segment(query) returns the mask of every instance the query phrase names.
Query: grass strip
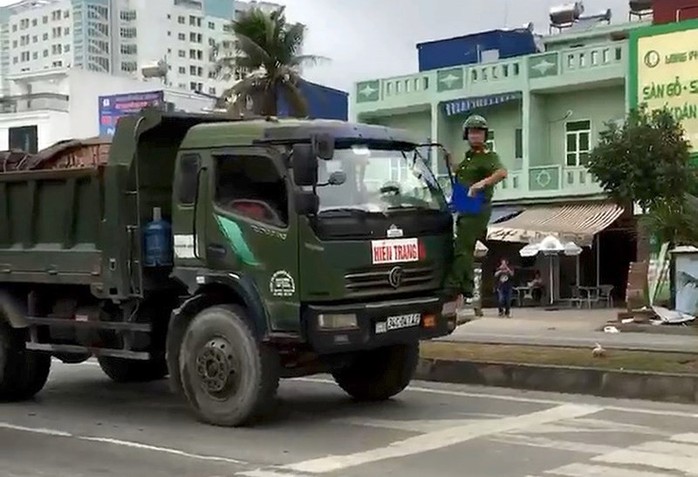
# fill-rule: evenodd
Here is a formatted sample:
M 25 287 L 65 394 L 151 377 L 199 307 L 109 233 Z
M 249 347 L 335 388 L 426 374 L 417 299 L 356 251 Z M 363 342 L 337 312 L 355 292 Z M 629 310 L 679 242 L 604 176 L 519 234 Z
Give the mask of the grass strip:
M 421 349 L 421 357 L 429 359 L 458 360 L 463 361 L 488 362 L 566 366 L 632 371 L 656 372 L 686 374 L 698 374 L 698 354 L 639 351 L 606 350 L 604 357 L 593 357 L 591 347 L 587 349 L 537 346 L 439 342 L 422 342 Z

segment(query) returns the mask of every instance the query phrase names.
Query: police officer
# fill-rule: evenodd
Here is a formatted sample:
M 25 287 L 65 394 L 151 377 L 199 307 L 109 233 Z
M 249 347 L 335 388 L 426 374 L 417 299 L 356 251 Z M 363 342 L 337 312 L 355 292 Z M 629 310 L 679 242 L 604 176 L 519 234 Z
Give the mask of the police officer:
M 486 146 L 488 127 L 486 120 L 482 116 L 474 115 L 468 117 L 463 126 L 463 139 L 467 141 L 470 147 L 460 164 L 451 163 L 455 173 L 455 180 L 468 189 L 468 195 L 472 197 L 484 190 L 485 201 L 481 210 L 475 214 L 458 214 L 456 229 L 457 235 L 454 246 L 454 259 L 451 271 L 446 282 L 447 287 L 456 295 L 460 294 L 464 299 L 472 298 L 473 294 L 474 256 L 475 245 L 478 240 L 485 240 L 489 221 L 492 210 L 491 202 L 494 186 L 502 180 L 507 177 L 507 171 L 502 164 L 498 155 L 493 151 L 488 150 Z

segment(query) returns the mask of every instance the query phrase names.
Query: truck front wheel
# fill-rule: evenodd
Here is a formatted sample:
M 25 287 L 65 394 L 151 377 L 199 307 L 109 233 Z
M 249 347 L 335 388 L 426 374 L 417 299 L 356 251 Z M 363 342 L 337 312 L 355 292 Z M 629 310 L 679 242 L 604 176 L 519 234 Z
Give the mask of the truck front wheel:
M 209 424 L 233 427 L 246 425 L 269 410 L 273 403 L 279 382 L 280 372 L 279 356 L 275 350 L 257 340 L 251 329 L 244 309 L 238 306 L 229 305 L 210 308 L 198 314 L 191 322 L 182 341 L 180 356 L 180 371 L 184 394 L 199 419 Z
M 51 363 L 51 355 L 26 350 L 23 333 L 10 327 L 7 323 L 0 322 L 0 401 L 20 401 L 32 398 L 36 394 L 43 388 L 48 379 Z
M 359 353 L 348 366 L 335 370 L 332 374 L 338 385 L 348 394 L 355 399 L 362 401 L 376 401 L 387 400 L 403 391 L 408 385 L 413 377 L 417 367 L 419 358 L 419 343 L 396 345 Z
M 148 382 L 162 379 L 167 376 L 168 371 L 166 362 L 164 358 L 157 358 L 150 361 L 132 360 L 110 357 L 99 356 L 98 359 L 99 364 L 104 373 L 115 382 L 119 383 L 140 382 Z

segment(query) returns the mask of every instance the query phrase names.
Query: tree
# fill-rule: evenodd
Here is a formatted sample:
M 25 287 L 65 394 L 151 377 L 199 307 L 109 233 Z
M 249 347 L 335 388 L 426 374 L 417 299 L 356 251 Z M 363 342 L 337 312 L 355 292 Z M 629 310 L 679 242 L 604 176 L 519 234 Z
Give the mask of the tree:
M 304 117 L 308 114 L 307 101 L 298 85 L 302 80 L 300 71 L 303 66 L 315 64 L 324 59 L 318 56 L 301 54 L 307 28 L 303 24 L 286 22 L 285 7 L 267 14 L 257 7 L 243 13 L 233 21 L 230 29 L 238 41 L 228 42 L 233 44 L 232 48 L 223 48 L 220 44 L 214 47 L 213 55 L 216 59 L 215 75 L 227 81 L 235 78 L 237 72 L 244 71 L 248 74 L 223 93 L 222 98 L 229 110 L 239 112 L 249 110 L 250 101 L 253 114 L 276 116 L 279 96 L 283 95 L 289 105 L 291 116 Z
M 612 123 L 607 123 L 607 129 L 601 132 L 599 143 L 592 152 L 588 166 L 589 171 L 616 202 L 625 205 L 637 202 L 644 211 L 650 211 L 655 205 L 664 204 L 671 210 L 677 210 L 684 200 L 685 194 L 689 192 L 693 186 L 693 175 L 690 169 L 690 145 L 684 137 L 683 127 L 667 109 L 648 112 L 644 105 L 639 108 L 631 111 L 622 126 Z

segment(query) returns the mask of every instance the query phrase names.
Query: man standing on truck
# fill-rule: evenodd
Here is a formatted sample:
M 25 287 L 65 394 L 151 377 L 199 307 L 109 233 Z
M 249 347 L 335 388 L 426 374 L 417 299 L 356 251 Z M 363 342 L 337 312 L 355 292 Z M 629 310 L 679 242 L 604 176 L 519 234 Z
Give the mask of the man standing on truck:
M 488 126 L 485 118 L 479 115 L 473 115 L 467 118 L 463 126 L 463 139 L 469 143 L 469 149 L 465 154 L 464 159 L 458 163 L 449 158 L 450 164 L 455 173 L 455 180 L 468 189 L 468 195 L 472 197 L 484 190 L 485 201 L 480 211 L 475 214 L 459 214 L 457 218 L 456 231 L 456 237 L 454 247 L 454 258 L 451 270 L 445 285 L 456 294 L 460 294 L 463 298 L 468 299 L 473 297 L 474 280 L 474 251 L 477 240 L 485 240 L 492 209 L 491 202 L 496 184 L 507 177 L 507 170 L 502 164 L 497 153 L 488 149 L 486 143 L 488 132 Z

